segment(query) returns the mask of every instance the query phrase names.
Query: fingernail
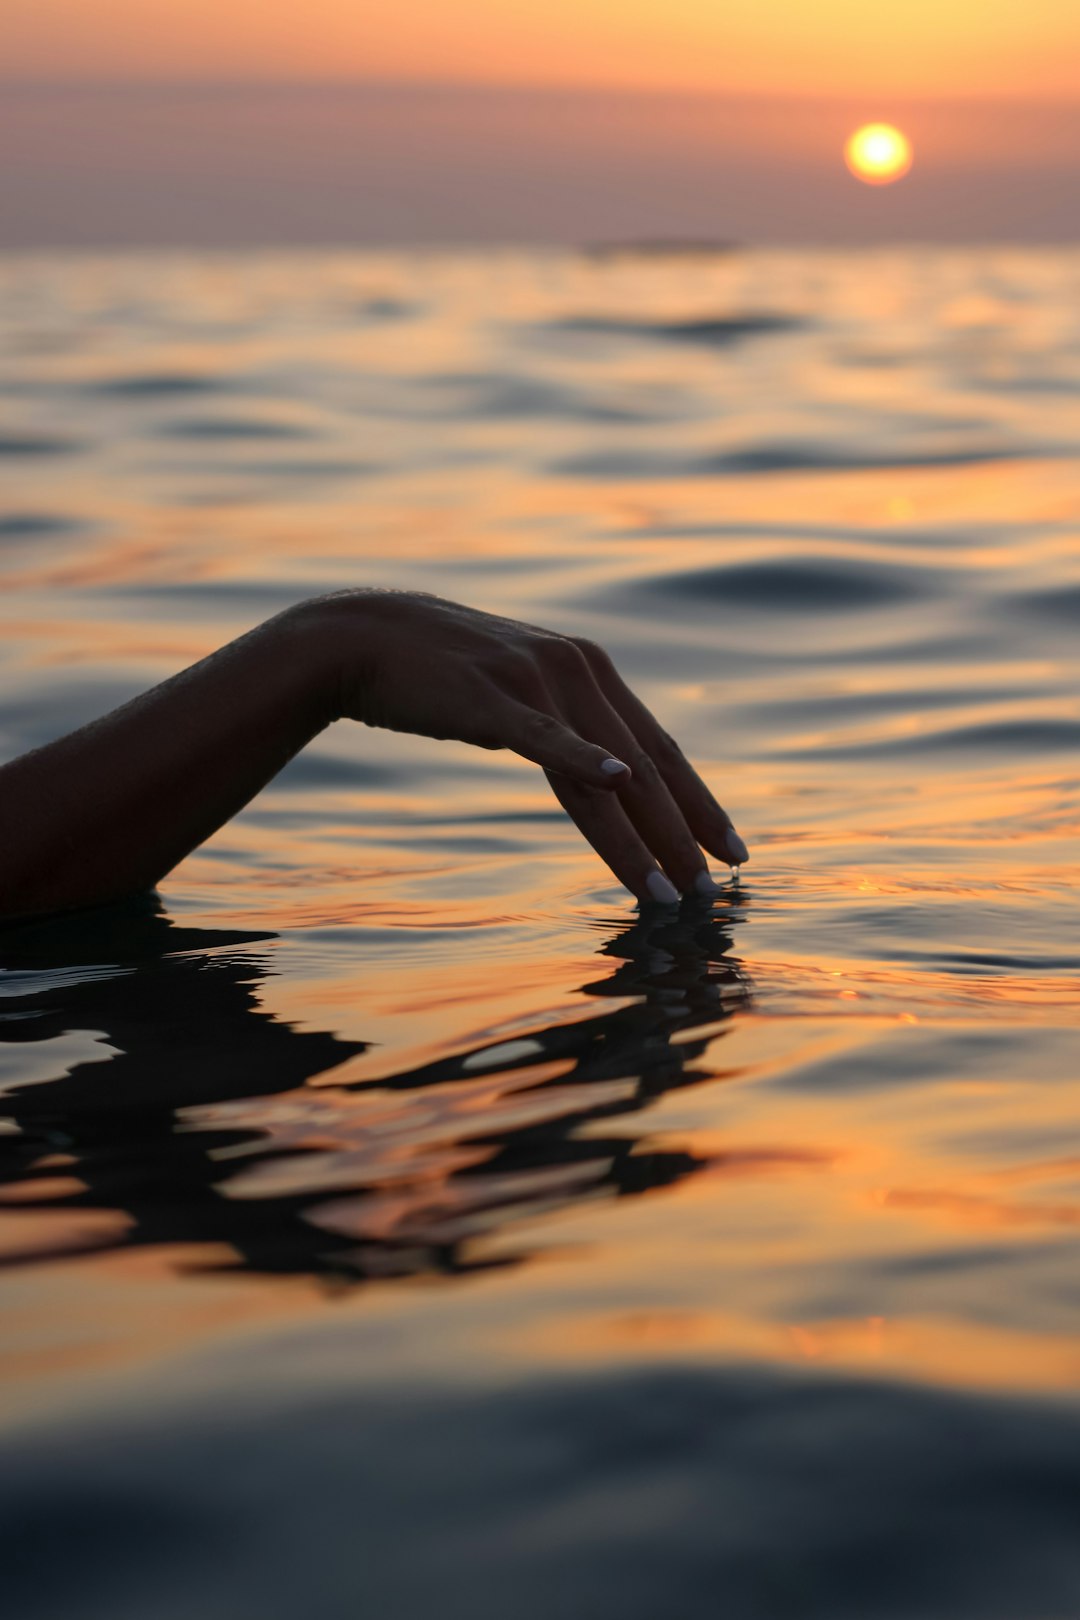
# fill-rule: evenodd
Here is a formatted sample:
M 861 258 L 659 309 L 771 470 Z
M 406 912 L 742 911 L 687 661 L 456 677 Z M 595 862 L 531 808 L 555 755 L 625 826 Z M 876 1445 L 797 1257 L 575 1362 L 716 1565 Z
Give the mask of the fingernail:
M 733 828 L 729 828 L 726 834 L 726 844 L 732 864 L 740 865 L 749 860 L 749 852 L 745 843 Z
M 698 893 L 704 896 L 713 896 L 723 892 L 721 887 L 707 870 L 702 870 L 695 879 L 695 888 Z
M 623 762 L 613 757 L 609 757 L 601 762 L 600 768 L 603 773 L 611 775 L 629 772 L 629 767 Z
M 678 891 L 662 872 L 656 870 L 647 875 L 646 886 L 652 899 L 662 904 L 677 904 L 680 898 Z

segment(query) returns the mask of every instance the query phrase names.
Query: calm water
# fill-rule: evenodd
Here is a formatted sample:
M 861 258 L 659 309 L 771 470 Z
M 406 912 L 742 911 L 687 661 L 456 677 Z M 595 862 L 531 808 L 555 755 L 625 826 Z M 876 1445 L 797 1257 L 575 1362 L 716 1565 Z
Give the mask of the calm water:
M 998 253 L 688 258 L 281 256 L 9 259 L 0 266 L 0 758 L 89 720 L 302 596 L 361 582 L 418 587 L 600 640 L 696 761 L 750 843 L 753 862 L 715 904 L 639 915 L 522 761 L 344 724 L 331 729 L 144 904 L 0 934 L 1 1551 L 10 1620 L 219 1620 L 440 1616 L 1052 1620 L 1080 1614 L 1080 929 L 1075 878 L 1080 787 L 1080 255 Z

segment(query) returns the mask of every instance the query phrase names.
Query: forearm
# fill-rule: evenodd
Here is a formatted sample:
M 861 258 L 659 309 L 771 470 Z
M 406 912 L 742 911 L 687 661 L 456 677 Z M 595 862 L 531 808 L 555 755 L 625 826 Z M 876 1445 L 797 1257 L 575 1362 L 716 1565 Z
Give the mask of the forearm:
M 0 922 L 99 904 L 154 886 L 183 858 L 242 808 L 314 736 L 337 717 L 489 749 L 508 748 L 543 768 L 559 800 L 619 880 L 642 901 L 673 904 L 681 893 L 715 894 L 702 849 L 736 865 L 748 859 L 747 848 L 701 778 L 597 645 L 419 593 L 360 588 L 332 592 L 297 605 L 92 724 L 0 768 Z
M 155 885 L 176 864 L 244 806 L 307 743 L 336 716 L 334 670 L 322 653 L 318 605 L 314 602 L 284 612 L 99 720 L 0 767 L 0 920 L 10 920 L 107 902 Z

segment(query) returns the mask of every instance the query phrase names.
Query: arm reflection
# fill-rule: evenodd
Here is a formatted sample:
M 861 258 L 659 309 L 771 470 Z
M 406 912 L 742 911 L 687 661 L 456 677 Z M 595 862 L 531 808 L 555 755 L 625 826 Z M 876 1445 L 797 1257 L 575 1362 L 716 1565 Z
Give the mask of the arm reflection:
M 707 1162 L 691 1153 L 649 1146 L 646 1121 L 627 1127 L 658 1096 L 709 1077 L 693 1064 L 750 1000 L 749 982 L 732 952 L 732 929 L 703 903 L 686 902 L 677 916 L 645 917 L 605 940 L 597 953 L 615 968 L 580 987 L 581 996 L 621 1004 L 374 1080 L 308 1085 L 365 1048 L 331 1034 L 299 1031 L 258 1008 L 257 985 L 271 968 L 263 944 L 274 936 L 182 928 L 150 901 L 16 931 L 0 940 L 0 965 L 13 971 L 1 987 L 0 1042 L 46 1041 L 70 1030 L 101 1031 L 113 1055 L 0 1096 L 0 1195 L 19 1210 L 119 1210 L 131 1224 L 125 1234 L 97 1240 L 94 1251 L 136 1245 L 207 1246 L 203 1269 L 310 1275 L 332 1280 L 458 1272 L 523 1261 L 538 1249 L 484 1256 L 493 1239 L 520 1221 L 587 1198 L 642 1195 L 691 1175 Z M 87 1247 L 60 1239 L 50 1248 L 6 1260 L 60 1258 Z M 621 1117 L 619 1130 L 603 1131 L 603 1122 Z

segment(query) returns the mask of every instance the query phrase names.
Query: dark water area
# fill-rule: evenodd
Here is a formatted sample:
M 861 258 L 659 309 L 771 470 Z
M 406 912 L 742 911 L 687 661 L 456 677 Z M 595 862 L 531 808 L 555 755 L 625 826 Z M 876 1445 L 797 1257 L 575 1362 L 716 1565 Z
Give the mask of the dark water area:
M 339 723 L 151 895 L 122 906 L 0 931 L 0 1528 L 5 1620 L 380 1615 L 1053 1620 L 1080 1613 L 1080 937 L 1076 877 L 1080 720 L 1080 254 L 988 251 L 869 254 L 36 256 L 0 261 L 0 758 L 9 758 L 102 713 L 297 599 L 355 583 L 419 588 L 599 640 L 695 761 L 751 846 L 751 861 L 714 901 L 639 911 L 583 843 L 533 769 L 515 758 Z

